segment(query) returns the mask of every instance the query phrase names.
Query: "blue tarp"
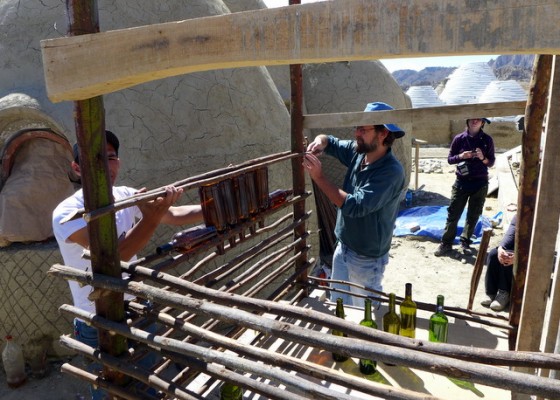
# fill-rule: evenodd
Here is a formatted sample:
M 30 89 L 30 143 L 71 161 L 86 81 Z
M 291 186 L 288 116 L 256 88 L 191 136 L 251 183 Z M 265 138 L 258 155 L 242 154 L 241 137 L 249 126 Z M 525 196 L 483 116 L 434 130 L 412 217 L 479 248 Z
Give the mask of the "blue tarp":
M 423 206 L 421 207 L 414 207 L 405 209 L 399 212 L 395 225 L 394 236 L 405 236 L 409 235 L 418 236 L 426 236 L 435 239 L 437 242 L 441 240 L 447 217 L 447 206 Z M 473 243 L 479 243 L 482 236 L 483 228 L 492 227 L 490 219 L 482 215 L 476 225 L 474 233 Z M 455 240 L 455 244 L 459 243 L 459 237 L 462 232 L 465 223 L 466 213 L 466 208 L 459 221 Z

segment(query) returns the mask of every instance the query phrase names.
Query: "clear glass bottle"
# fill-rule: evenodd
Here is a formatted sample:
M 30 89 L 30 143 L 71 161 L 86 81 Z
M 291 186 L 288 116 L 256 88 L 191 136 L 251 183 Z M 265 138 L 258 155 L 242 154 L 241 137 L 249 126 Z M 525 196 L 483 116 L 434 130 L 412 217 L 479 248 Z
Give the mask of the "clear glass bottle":
M 401 317 L 400 334 L 401 336 L 405 336 L 411 338 L 415 338 L 417 308 L 416 304 L 412 299 L 412 283 L 406 283 L 405 288 L 405 298 L 400 305 L 400 319 Z
M 220 389 L 220 400 L 242 400 L 243 396 L 243 391 L 241 387 L 229 382 L 224 382 Z
M 429 324 L 429 341 L 434 342 L 438 342 L 447 343 L 448 335 L 448 319 L 444 312 L 444 295 L 438 295 L 437 298 L 436 312 L 430 317 Z
M 372 328 L 377 329 L 377 324 L 372 318 L 372 312 L 371 308 L 372 302 L 370 298 L 366 298 L 364 308 L 364 318 L 360 321 L 360 325 Z M 366 375 L 370 375 L 376 373 L 377 362 L 373 360 L 365 359 L 360 358 L 359 363 L 359 368 L 361 373 Z
M 16 388 L 26 383 L 27 377 L 25 370 L 25 363 L 21 347 L 14 341 L 12 335 L 8 335 L 5 337 L 6 343 L 2 352 L 2 359 L 7 381 L 9 387 Z
M 342 298 L 337 298 L 336 311 L 336 316 L 340 318 L 345 319 L 345 314 L 344 309 L 343 302 Z M 341 362 L 347 361 L 349 357 L 341 354 L 336 353 L 332 353 L 332 357 L 334 361 Z M 332 335 L 343 337 L 347 337 L 347 334 L 341 331 L 333 329 L 332 331 Z

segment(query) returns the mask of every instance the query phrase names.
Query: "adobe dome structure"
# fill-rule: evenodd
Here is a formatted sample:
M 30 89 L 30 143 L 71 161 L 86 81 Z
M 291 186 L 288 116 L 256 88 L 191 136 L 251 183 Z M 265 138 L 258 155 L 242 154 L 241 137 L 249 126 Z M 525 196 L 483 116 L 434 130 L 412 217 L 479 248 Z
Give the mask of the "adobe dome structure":
M 121 169 L 118 184 L 139 187 L 155 188 L 201 173 L 261 156 L 290 150 L 290 122 L 287 110 L 265 68 L 244 68 L 190 74 L 140 85 L 103 96 L 106 126 L 119 136 L 121 143 Z M 71 102 L 53 103 L 47 98 L 40 49 L 40 40 L 65 35 L 67 23 L 64 1 L 5 0 L 0 3 L 0 47 L 3 62 L 0 71 L 0 99 L 18 93 L 34 100 L 25 115 L 37 114 L 40 109 L 44 125 L 49 121 L 70 144 L 75 142 L 73 106 Z M 37 341 L 53 355 L 62 350 L 57 345 L 59 334 L 71 332 L 69 321 L 59 321 L 58 305 L 68 301 L 67 283 L 46 277 L 46 271 L 54 264 L 62 261 L 55 245 L 49 241 L 37 243 L 34 239 L 18 238 L 22 242 L 0 251 L 0 264 L 4 266 L 0 274 L 3 289 L 0 310 L 0 338 L 11 333 L 27 352 L 33 352 Z M 222 0 L 192 0 L 186 8 L 183 1 L 147 2 L 138 7 L 138 2 L 129 0 L 99 2 L 100 29 L 104 31 L 191 18 L 230 13 Z M 281 188 L 291 185 L 291 173 L 285 173 L 290 164 L 271 166 L 270 188 Z M 0 127 L 10 126 L 0 133 L 4 143 L 13 135 L 16 122 L 3 119 L 0 113 Z M 198 193 L 194 189 L 183 196 L 183 203 L 198 202 Z M 51 212 L 41 212 L 34 217 L 49 224 Z M 35 202 L 39 203 L 51 193 L 35 194 Z M 157 233 L 166 241 L 173 232 L 164 230 Z M 13 166 L 16 170 L 28 164 L 23 162 Z M 23 319 L 18 310 L 26 311 Z M 28 154 L 26 159 L 33 159 L 33 154 Z M 4 212 L 0 219 L 7 218 Z

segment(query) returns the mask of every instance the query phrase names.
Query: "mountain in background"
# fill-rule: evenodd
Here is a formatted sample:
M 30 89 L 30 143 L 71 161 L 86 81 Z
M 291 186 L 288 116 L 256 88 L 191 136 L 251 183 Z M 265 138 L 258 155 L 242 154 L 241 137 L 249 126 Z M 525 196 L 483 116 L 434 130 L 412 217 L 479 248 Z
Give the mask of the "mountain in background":
M 534 55 L 503 55 L 489 61 L 488 63 L 492 68 L 498 80 L 514 80 L 523 83 L 528 83 L 531 78 Z M 435 88 L 451 74 L 457 68 L 453 67 L 427 67 L 420 71 L 410 70 L 411 69 L 393 71 L 392 75 L 405 92 L 411 86 L 424 86 L 428 85 Z M 526 84 L 521 86 L 527 86 Z

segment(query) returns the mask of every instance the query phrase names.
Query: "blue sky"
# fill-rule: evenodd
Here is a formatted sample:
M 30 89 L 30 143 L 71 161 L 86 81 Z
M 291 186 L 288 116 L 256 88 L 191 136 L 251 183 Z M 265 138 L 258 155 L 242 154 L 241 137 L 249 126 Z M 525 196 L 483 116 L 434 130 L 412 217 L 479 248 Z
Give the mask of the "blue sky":
M 407 59 L 400 59 L 380 60 L 391 73 L 396 70 L 409 69 L 418 71 L 428 67 L 457 67 L 462 64 L 476 62 L 486 62 L 497 57 L 497 55 L 479 55 L 475 56 L 447 57 L 431 57 Z M 268 8 L 285 6 L 289 5 L 289 0 L 263 0 Z M 302 4 L 319 1 L 324 1 L 322 0 L 301 0 Z

